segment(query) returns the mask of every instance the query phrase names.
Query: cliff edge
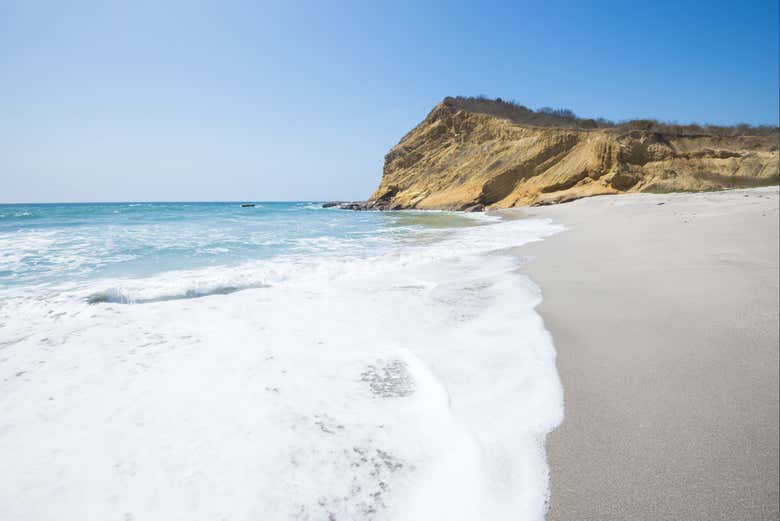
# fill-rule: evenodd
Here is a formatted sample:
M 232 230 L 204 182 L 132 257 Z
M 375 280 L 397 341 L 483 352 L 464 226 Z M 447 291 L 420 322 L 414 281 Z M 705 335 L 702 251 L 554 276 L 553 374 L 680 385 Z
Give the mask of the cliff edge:
M 481 98 L 445 98 L 385 156 L 383 176 L 379 186 L 363 207 L 381 209 L 439 209 L 472 210 L 558 203 L 593 195 L 635 192 L 698 191 L 777 184 L 780 179 L 778 160 L 778 130 L 770 127 L 710 127 L 667 125 L 644 119 L 617 125 L 601 120 L 580 119 L 567 111 L 531 110 L 516 104 Z

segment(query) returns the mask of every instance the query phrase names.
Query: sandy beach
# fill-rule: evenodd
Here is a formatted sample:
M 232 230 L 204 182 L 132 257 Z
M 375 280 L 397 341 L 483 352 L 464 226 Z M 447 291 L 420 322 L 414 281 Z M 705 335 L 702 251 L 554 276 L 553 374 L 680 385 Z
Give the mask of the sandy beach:
M 525 269 L 542 288 L 544 299 L 539 310 L 556 343 L 558 368 L 565 392 L 565 421 L 548 438 L 548 456 L 551 472 L 551 506 L 548 520 L 769 520 L 778 519 L 778 187 L 712 193 L 606 196 L 579 200 L 569 204 L 512 211 L 526 216 L 545 217 L 564 224 L 570 230 L 518 250 L 528 258 Z

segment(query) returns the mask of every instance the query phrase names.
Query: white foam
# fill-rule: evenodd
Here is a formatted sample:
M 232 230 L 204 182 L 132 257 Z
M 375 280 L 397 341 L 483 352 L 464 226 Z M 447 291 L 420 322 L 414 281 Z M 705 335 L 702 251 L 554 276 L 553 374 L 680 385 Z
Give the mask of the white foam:
M 562 418 L 562 393 L 555 368 L 553 344 L 534 308 L 540 300 L 538 288 L 516 271 L 516 259 L 491 252 L 544 237 L 560 229 L 547 221 L 524 220 L 460 229 L 441 241 L 415 243 L 376 257 L 313 259 L 293 256 L 235 267 L 173 272 L 149 278 L 96 281 L 85 286 L 7 293 L 0 304 L 0 445 L 0 519 L 31 520 L 57 516 L 68 519 L 474 520 L 541 520 L 545 515 L 547 494 L 544 437 Z M 230 287 L 245 290 L 199 298 L 168 300 L 198 290 Z M 101 291 L 112 298 L 91 306 L 87 298 Z

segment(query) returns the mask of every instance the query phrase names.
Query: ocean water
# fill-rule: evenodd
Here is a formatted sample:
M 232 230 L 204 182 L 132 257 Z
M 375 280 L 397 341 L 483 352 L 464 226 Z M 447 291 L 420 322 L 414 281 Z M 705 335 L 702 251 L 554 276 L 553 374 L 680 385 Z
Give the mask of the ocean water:
M 163 520 L 540 520 L 545 516 L 548 486 L 544 436 L 562 420 L 563 406 L 552 341 L 535 309 L 541 298 L 539 289 L 518 270 L 518 261 L 506 249 L 555 234 L 561 228 L 550 221 L 527 219 L 504 221 L 494 217 L 443 212 L 355 212 L 321 208 L 315 203 L 259 203 L 252 209 L 233 203 L 119 203 L 103 204 L 0 205 L 0 519 Z

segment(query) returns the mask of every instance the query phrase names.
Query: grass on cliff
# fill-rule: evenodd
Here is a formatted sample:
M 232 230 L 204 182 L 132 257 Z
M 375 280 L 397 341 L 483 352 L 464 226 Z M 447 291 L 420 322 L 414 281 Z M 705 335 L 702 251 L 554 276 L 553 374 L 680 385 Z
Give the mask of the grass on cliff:
M 513 100 L 509 101 L 498 98 L 494 100 L 481 95 L 476 97 L 446 97 L 443 104 L 471 112 L 488 114 L 506 119 L 519 124 L 543 127 L 587 129 L 611 129 L 621 133 L 628 133 L 632 131 L 644 131 L 676 136 L 691 136 L 706 135 L 724 137 L 747 136 L 767 136 L 780 133 L 780 127 L 767 125 L 754 126 L 747 124 L 728 126 L 689 124 L 683 125 L 672 122 L 661 122 L 654 119 L 639 119 L 620 122 L 615 122 L 600 118 L 581 118 L 568 109 L 544 107 L 537 110 L 531 109 Z

